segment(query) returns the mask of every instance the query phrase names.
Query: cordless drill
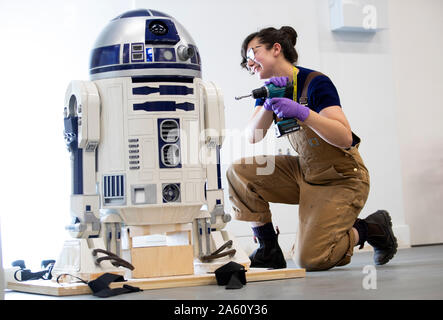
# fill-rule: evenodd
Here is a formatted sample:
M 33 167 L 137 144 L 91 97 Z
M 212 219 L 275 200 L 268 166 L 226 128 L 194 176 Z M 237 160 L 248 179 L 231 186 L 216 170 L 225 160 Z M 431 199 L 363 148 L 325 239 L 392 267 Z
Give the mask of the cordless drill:
M 264 99 L 269 98 L 279 97 L 292 96 L 294 88 L 292 82 L 288 82 L 286 86 L 282 87 L 276 86 L 272 83 L 253 90 L 251 94 L 234 98 L 237 100 L 244 98 L 251 97 L 255 99 L 264 98 Z M 292 118 L 284 118 L 283 120 L 276 122 L 275 131 L 276 129 L 276 136 L 279 137 L 292 132 L 298 131 L 301 128 L 296 119 Z

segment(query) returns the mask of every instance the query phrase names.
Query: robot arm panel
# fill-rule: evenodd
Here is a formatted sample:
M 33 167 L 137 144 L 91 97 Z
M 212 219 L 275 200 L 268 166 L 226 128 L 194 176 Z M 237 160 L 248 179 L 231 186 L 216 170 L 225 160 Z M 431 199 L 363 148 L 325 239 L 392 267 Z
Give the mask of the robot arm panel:
M 207 143 L 215 143 L 216 145 L 221 147 L 223 143 L 224 137 L 225 120 L 224 107 L 224 103 L 223 96 L 220 89 L 212 82 L 204 82 L 199 79 L 198 87 L 202 91 L 203 105 L 203 109 L 204 125 L 206 140 Z
M 222 94 L 219 88 L 213 82 L 205 82 L 198 80 L 197 86 L 200 92 L 200 96 L 201 110 L 203 119 L 202 123 L 204 130 L 205 145 L 204 158 L 207 175 L 207 191 L 206 191 L 208 211 L 211 216 L 211 227 L 217 229 L 223 229 L 230 219 L 229 215 L 224 213 L 223 192 L 221 181 L 221 166 L 220 151 L 224 138 L 225 119 L 224 110 L 224 103 Z
M 65 138 L 71 155 L 72 167 L 72 192 L 70 204 L 72 220 L 72 224 L 67 227 L 73 237 L 80 238 L 87 238 L 90 236 L 97 236 L 100 231 L 99 208 L 99 197 L 96 191 L 96 163 L 95 154 L 100 138 L 100 100 L 97 88 L 94 83 L 86 81 L 72 81 L 67 88 L 65 96 L 64 118 L 65 128 Z
M 93 82 L 87 81 L 72 81 L 67 88 L 65 96 L 65 118 L 77 118 L 78 126 L 78 148 L 84 149 L 87 152 L 94 152 L 99 144 L 100 136 L 100 99 L 97 88 Z

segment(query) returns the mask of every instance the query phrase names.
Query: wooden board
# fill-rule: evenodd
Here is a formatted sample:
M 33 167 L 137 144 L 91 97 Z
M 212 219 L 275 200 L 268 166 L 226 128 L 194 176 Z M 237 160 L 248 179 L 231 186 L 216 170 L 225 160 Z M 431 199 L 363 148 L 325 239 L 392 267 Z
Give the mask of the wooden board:
M 135 266 L 135 270 L 132 273 L 132 277 L 137 279 L 144 278 L 159 277 L 181 275 L 190 275 L 194 274 L 193 253 L 193 245 L 183 245 L 181 246 L 157 246 L 151 247 L 131 248 L 131 255 L 132 259 L 131 263 Z M 155 260 L 151 258 L 155 256 Z
M 138 287 L 144 290 L 167 288 L 184 287 L 210 285 L 217 285 L 216 279 L 214 274 L 202 274 L 198 275 L 190 275 L 152 278 L 138 279 L 131 279 L 125 282 L 110 283 L 110 288 L 118 288 L 126 284 Z M 56 296 L 65 296 L 93 294 L 88 285 L 82 283 L 68 284 L 64 284 L 60 285 L 55 282 L 47 280 L 33 280 L 24 282 L 7 282 L 7 288 L 16 291 Z M 296 269 L 292 268 L 280 269 L 272 269 L 268 270 L 259 268 L 250 268 L 246 273 L 247 282 L 255 282 L 259 281 L 301 278 L 305 277 L 305 269 Z

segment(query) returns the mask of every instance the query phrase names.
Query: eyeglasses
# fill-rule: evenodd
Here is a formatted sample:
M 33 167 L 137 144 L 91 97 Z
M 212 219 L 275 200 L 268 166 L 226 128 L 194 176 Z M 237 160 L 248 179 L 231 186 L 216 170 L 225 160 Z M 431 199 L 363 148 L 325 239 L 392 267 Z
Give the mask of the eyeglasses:
M 254 49 L 256 49 L 260 47 L 261 47 L 261 45 L 257 45 L 259 46 L 252 47 L 247 51 L 247 55 L 246 56 L 247 60 L 251 60 L 255 62 L 255 53 Z
M 251 62 L 256 63 L 258 62 L 255 59 L 255 53 L 254 49 L 261 47 L 261 45 L 257 45 L 259 46 L 252 47 L 247 51 L 246 58 L 247 62 L 246 67 L 247 69 L 251 74 L 252 70 L 250 69 L 249 62 L 249 61 L 253 61 Z

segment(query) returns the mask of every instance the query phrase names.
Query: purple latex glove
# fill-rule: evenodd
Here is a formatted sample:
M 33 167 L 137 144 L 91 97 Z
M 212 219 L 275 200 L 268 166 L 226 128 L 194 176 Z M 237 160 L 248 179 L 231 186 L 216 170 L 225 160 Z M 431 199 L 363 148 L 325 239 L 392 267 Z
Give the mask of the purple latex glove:
M 265 82 L 265 85 L 274 84 L 276 86 L 281 87 L 285 87 L 288 81 L 288 77 L 273 77 L 269 79 L 269 80 Z
M 276 114 L 278 118 L 296 118 L 303 122 L 308 118 L 310 112 L 309 108 L 298 103 L 290 99 L 286 98 L 274 98 L 270 99 L 266 99 L 266 100 L 263 106 L 267 111 L 272 111 Z

